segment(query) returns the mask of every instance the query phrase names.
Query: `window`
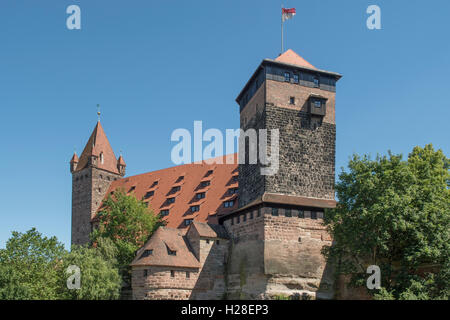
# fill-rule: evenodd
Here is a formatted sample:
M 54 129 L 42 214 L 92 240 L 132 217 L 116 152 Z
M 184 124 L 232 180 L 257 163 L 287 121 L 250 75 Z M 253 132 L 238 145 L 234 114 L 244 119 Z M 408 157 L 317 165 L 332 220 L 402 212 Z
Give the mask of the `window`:
M 103 153 L 100 153 L 100 163 L 103 164 L 104 164 L 104 158 Z
M 205 198 L 206 194 L 207 193 L 203 192 L 201 193 L 197 193 L 196 196 L 197 199 L 201 199 Z
M 206 242 L 208 245 L 210 241 L 208 240 L 210 239 L 206 239 Z
M 202 181 L 201 183 L 201 187 L 205 187 L 210 185 L 210 181 Z
M 184 176 L 179 176 L 176 181 L 176 183 L 178 183 L 184 180 Z
M 196 206 L 191 206 L 190 208 L 191 212 L 198 212 L 200 208 L 200 206 L 198 205 L 194 205 Z
M 285 209 L 285 216 L 288 217 L 292 217 L 292 214 L 291 209 Z
M 216 245 L 219 245 L 220 244 L 220 240 L 216 240 Z
M 170 271 L 171 277 L 175 277 L 175 271 L 173 270 Z
M 278 208 L 272 208 L 272 216 L 278 216 L 279 215 L 278 212 Z
M 232 201 L 225 201 L 224 203 L 224 207 L 227 208 L 233 207 L 234 203 L 234 200 L 230 200 Z
M 250 219 L 253 219 L 254 217 L 254 213 L 252 210 L 250 213 Z
M 295 105 L 295 97 L 290 97 L 290 103 L 291 105 Z
M 319 77 L 315 76 L 313 79 L 314 85 L 315 87 L 319 87 L 320 86 L 320 82 Z
M 174 188 L 173 186 L 170 192 L 171 193 L 175 193 L 181 190 L 181 187 L 179 186 L 175 186 Z
M 167 209 L 163 210 L 161 210 L 160 213 L 161 217 L 165 217 L 165 216 L 169 215 L 169 210 Z
M 147 199 L 154 195 L 154 191 L 149 191 L 145 194 L 144 198 Z
M 236 223 L 239 224 L 240 222 L 240 216 L 237 216 L 236 219 Z
M 258 208 L 257 215 L 257 217 L 260 217 L 261 215 L 261 208 Z
M 213 170 L 208 170 L 205 176 L 206 177 L 210 176 L 211 174 L 212 176 Z
M 174 203 L 175 201 L 175 197 L 170 197 L 172 198 L 167 198 L 167 203 L 170 204 Z
M 234 225 L 234 218 L 232 218 L 231 221 L 231 225 Z
M 322 106 L 322 102 L 319 100 L 315 100 L 314 102 L 314 106 L 318 108 L 320 108 Z
M 311 211 L 311 219 L 317 219 L 317 212 L 315 211 Z
M 186 278 L 190 278 L 190 272 L 188 271 L 186 271 Z
M 243 216 L 243 222 L 246 222 L 247 218 L 247 214 L 244 213 Z
M 238 182 L 238 175 L 236 175 L 232 177 L 233 182 Z
M 298 84 L 299 82 L 299 75 L 297 74 L 293 74 L 293 77 L 294 83 Z
M 236 188 L 232 188 L 228 189 L 229 194 L 234 194 L 238 193 L 238 190 L 240 189 Z
M 298 215 L 299 218 L 304 218 L 304 211 L 303 210 L 299 210 Z
M 141 256 L 141 258 L 144 258 L 149 256 L 153 254 L 153 249 L 148 249 L 150 250 L 145 250 Z
M 129 189 L 128 193 L 133 192 L 136 188 L 137 187 L 133 186 Z
M 186 226 L 190 225 L 193 221 L 193 219 L 185 219 L 184 222 L 185 226 Z
M 149 270 L 145 269 L 143 275 L 144 273 L 144 277 L 147 277 L 148 275 L 148 271 Z
M 168 255 L 175 256 L 176 256 L 176 251 L 175 250 L 171 250 L 168 246 L 167 249 L 167 251 Z
M 290 82 L 290 73 L 289 72 L 285 72 L 284 75 L 284 79 L 286 82 Z
M 152 188 L 158 185 L 158 181 L 154 181 L 150 187 L 151 188 Z

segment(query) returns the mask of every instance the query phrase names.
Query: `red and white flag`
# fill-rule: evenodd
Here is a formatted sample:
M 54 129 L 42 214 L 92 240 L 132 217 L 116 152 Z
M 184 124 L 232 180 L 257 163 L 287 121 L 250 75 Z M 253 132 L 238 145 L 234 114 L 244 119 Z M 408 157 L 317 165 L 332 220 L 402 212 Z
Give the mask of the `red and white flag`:
M 284 21 L 292 18 L 296 13 L 296 9 L 294 8 L 282 8 L 282 19 L 283 23 Z

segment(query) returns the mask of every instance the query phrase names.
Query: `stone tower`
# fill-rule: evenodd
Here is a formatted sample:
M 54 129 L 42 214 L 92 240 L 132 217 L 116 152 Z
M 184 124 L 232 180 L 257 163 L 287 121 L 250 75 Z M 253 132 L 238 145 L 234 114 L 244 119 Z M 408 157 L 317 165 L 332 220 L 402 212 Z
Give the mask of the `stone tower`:
M 341 78 L 339 74 L 318 69 L 289 49 L 274 60 L 264 59 L 243 89 L 236 100 L 240 107 L 240 129 L 267 129 L 269 138 L 274 129 L 279 129 L 279 170 L 273 175 L 261 175 L 262 163 L 239 165 L 239 209 L 220 220 L 232 236 L 233 244 L 228 265 L 228 294 L 230 298 L 268 298 L 279 295 L 303 298 L 331 298 L 333 294 L 333 284 L 330 269 L 320 252 L 324 245 L 331 245 L 331 240 L 322 223 L 324 208 L 333 208 L 336 203 L 334 197 L 335 155 L 335 94 L 336 82 Z M 268 139 L 269 149 L 273 142 Z
M 91 219 L 96 212 L 102 201 L 112 181 L 119 179 L 125 175 L 126 165 L 121 155 L 117 160 L 103 129 L 99 120 L 80 157 L 75 153 L 70 162 L 70 168 L 72 175 L 72 219 L 71 242 L 78 245 L 84 244 L 89 242 L 89 235 L 91 231 Z

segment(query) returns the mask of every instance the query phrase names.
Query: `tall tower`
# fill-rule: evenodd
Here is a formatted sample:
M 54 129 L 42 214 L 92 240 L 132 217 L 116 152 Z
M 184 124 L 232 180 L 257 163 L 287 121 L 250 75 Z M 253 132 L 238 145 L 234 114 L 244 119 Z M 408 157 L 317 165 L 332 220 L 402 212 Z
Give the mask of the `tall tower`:
M 112 181 L 122 178 L 125 174 L 125 169 L 126 165 L 121 155 L 117 160 L 99 120 L 80 157 L 75 153 L 70 162 L 70 168 L 72 175 L 72 223 L 71 240 L 72 244 L 82 245 L 89 242 L 89 236 L 92 230 L 91 225 L 91 219 L 95 214 L 105 196 L 108 189 Z
M 336 82 L 341 78 L 339 74 L 318 69 L 289 49 L 274 60 L 264 59 L 243 89 L 236 100 L 240 107 L 240 127 L 245 131 L 249 129 L 267 129 L 269 154 L 274 141 L 270 140 L 272 130 L 279 129 L 279 169 L 272 175 L 263 175 L 260 169 L 264 167 L 259 158 L 256 164 L 239 164 L 239 209 L 230 215 L 220 220 L 233 236 L 234 244 L 229 264 L 228 289 L 231 298 L 269 298 L 279 294 L 307 298 L 332 298 L 333 285 L 329 267 L 320 252 L 324 245 L 331 245 L 331 240 L 322 223 L 324 208 L 335 208 L 334 190 L 335 162 L 335 96 Z

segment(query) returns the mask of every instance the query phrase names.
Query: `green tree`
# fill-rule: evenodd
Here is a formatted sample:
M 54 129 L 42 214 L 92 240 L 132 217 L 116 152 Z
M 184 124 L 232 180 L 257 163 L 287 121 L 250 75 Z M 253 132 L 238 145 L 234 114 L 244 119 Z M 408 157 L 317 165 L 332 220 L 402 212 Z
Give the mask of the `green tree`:
M 0 299 L 37 299 L 46 300 L 58 298 L 57 291 L 58 283 L 57 270 L 60 263 L 60 259 L 65 251 L 63 245 L 54 237 L 48 238 L 43 236 L 34 228 L 24 233 L 12 232 L 12 237 L 7 241 L 5 249 L 0 249 Z
M 336 266 L 337 274 L 352 274 L 351 284 L 357 286 L 365 285 L 367 265 L 380 265 L 383 289 L 375 292 L 375 298 L 384 299 L 449 299 L 449 260 L 450 244 L 449 240 L 450 220 L 449 160 L 441 150 L 435 151 L 431 144 L 423 148 L 415 147 L 409 156 L 407 161 L 403 161 L 401 155 L 377 156 L 374 161 L 367 156 L 360 157 L 355 154 L 348 164 L 348 172 L 343 171 L 336 186 L 336 191 L 339 202 L 336 209 L 326 211 L 325 223 L 334 239 L 334 246 L 323 251 Z
M 115 267 L 116 263 L 117 249 L 110 239 L 100 239 L 96 247 L 73 246 L 71 252 L 66 253 L 62 260 L 62 266 L 59 273 L 60 283 L 63 284 L 60 288 L 59 293 L 60 299 L 93 300 L 105 300 L 118 299 L 120 294 L 121 280 L 118 269 Z M 69 275 L 66 271 L 69 266 L 77 266 L 80 270 L 80 289 L 67 289 L 67 280 Z
M 102 238 L 106 238 L 112 240 L 118 250 L 117 257 L 117 265 L 122 275 L 125 282 L 129 284 L 130 278 L 130 272 L 129 265 L 133 259 L 137 250 L 142 247 L 153 232 L 163 223 L 160 216 L 153 213 L 142 199 L 138 200 L 134 195 L 127 195 L 124 191 L 119 189 L 115 192 L 113 196 L 109 195 L 107 199 L 103 202 L 102 208 L 98 214 L 99 226 L 91 235 L 91 239 L 94 245 Z
M 49 238 L 45 237 L 33 228 L 25 233 L 13 232 L 11 238 L 7 241 L 5 249 L 0 249 L 0 300 L 38 300 L 71 299 L 114 299 L 118 297 L 121 281 L 117 268 L 113 267 L 116 263 L 117 250 L 113 243 L 106 239 L 100 239 L 95 248 L 78 247 L 74 246 L 70 253 L 66 251 L 61 243 L 54 237 Z M 81 286 L 79 290 L 68 290 L 67 285 L 67 280 L 70 275 L 65 273 L 69 265 L 77 265 L 81 270 Z

